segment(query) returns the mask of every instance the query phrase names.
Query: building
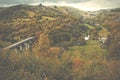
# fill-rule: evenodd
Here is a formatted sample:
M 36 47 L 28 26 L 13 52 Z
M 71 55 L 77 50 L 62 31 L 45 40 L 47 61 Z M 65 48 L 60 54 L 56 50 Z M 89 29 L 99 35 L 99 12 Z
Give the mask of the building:
M 89 34 L 88 36 L 84 37 L 85 41 L 89 40 L 90 38 Z
M 107 38 L 103 37 L 101 37 L 97 39 L 104 44 L 106 42 Z

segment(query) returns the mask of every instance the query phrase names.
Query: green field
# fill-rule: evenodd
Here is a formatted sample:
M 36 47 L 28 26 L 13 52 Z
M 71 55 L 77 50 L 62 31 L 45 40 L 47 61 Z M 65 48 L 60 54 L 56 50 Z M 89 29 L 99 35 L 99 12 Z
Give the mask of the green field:
M 77 57 L 79 57 L 81 59 L 85 60 L 98 59 L 106 59 L 106 57 L 108 53 L 107 49 L 103 49 L 100 47 L 100 43 L 94 40 L 90 40 L 86 42 L 88 43 L 84 46 L 74 46 L 69 48 L 69 50 L 64 52 L 63 55 L 64 56 L 68 55 L 71 60 Z

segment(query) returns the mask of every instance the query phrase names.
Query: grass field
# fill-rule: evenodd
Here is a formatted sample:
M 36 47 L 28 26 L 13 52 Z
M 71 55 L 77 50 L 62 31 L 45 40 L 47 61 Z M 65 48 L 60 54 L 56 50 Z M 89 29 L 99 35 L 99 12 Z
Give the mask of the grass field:
M 85 60 L 98 59 L 105 59 L 108 53 L 107 49 L 105 49 L 101 48 L 99 42 L 98 42 L 94 40 L 89 40 L 88 42 L 87 40 L 87 45 L 83 46 L 74 46 L 69 48 L 69 50 L 64 52 L 63 55 L 64 56 L 68 55 L 70 59 L 74 59 L 74 58 L 78 57 Z

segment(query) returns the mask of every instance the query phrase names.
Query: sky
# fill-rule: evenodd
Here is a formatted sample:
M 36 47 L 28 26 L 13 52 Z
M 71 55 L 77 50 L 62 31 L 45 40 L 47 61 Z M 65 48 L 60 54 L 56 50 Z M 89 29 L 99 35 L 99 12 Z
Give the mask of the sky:
M 102 9 L 117 8 L 119 7 L 120 9 L 120 0 L 0 0 L 0 6 L 3 7 L 11 6 L 20 4 L 24 4 L 37 5 L 41 3 L 44 5 L 48 6 L 51 5 L 64 6 L 68 6 L 80 9 L 81 10 L 90 11 L 94 11 Z

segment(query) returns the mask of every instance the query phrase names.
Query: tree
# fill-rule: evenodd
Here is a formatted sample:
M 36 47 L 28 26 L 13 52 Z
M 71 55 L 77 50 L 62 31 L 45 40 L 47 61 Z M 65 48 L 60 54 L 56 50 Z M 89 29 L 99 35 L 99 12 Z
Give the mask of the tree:
M 50 46 L 50 42 L 47 34 L 43 33 L 41 34 L 40 35 L 37 43 L 37 47 L 41 50 L 47 50 Z
M 111 33 L 108 39 L 109 53 L 109 57 L 112 58 L 116 59 L 120 59 L 120 29 L 119 28 L 115 28 Z

